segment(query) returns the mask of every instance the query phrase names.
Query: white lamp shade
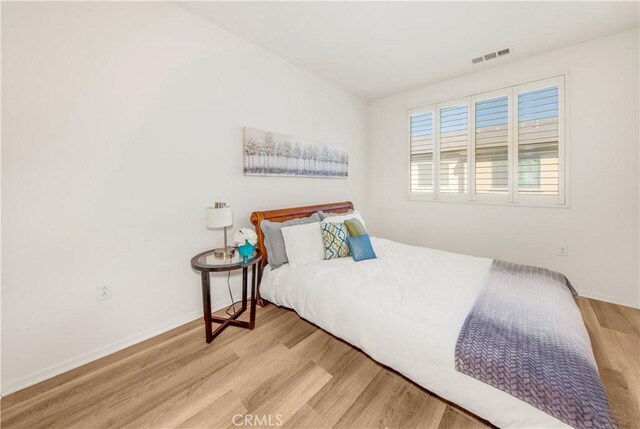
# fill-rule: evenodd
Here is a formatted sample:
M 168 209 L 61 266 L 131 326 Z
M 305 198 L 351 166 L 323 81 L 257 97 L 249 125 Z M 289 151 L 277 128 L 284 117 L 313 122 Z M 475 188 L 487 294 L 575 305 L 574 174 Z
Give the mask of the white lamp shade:
M 205 209 L 206 221 L 206 228 L 221 228 L 231 226 L 233 223 L 232 215 L 232 211 L 231 207 L 216 208 L 212 207 L 208 207 Z

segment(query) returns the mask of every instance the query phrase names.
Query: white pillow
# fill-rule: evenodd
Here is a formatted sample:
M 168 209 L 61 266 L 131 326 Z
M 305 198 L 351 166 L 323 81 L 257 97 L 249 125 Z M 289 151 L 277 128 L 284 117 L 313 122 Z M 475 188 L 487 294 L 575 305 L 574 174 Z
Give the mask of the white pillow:
M 324 260 L 324 247 L 321 230 L 319 222 L 284 227 L 281 229 L 284 240 L 287 257 L 291 266 L 304 265 Z
M 330 223 L 342 223 L 346 220 L 352 219 L 354 218 L 359 220 L 366 229 L 366 225 L 359 211 L 354 210 L 354 212 L 349 214 L 343 215 L 336 215 L 324 218 L 321 222 Z

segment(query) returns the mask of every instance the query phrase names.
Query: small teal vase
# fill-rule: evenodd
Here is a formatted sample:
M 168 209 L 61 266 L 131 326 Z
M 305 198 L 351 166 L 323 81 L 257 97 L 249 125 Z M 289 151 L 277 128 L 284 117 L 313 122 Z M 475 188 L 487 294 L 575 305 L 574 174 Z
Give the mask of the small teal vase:
M 247 241 L 245 239 L 245 244 L 238 246 L 238 251 L 240 256 L 245 257 L 245 258 L 253 255 L 255 247 Z

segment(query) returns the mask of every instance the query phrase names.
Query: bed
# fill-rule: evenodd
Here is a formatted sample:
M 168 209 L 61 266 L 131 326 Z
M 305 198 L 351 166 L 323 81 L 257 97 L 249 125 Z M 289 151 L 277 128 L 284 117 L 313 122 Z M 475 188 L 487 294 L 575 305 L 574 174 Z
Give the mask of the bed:
M 345 202 L 253 213 L 251 218 L 259 238 L 258 246 L 265 256 L 260 278 L 259 302 L 262 306 L 268 302 L 295 310 L 301 317 L 362 350 L 375 360 L 397 371 L 424 388 L 466 409 L 497 426 L 505 428 L 544 428 L 579 427 L 580 423 L 571 425 L 505 391 L 462 372 L 459 367 L 460 340 L 491 276 L 495 274 L 495 260 L 474 257 L 421 247 L 411 246 L 375 237 L 370 240 L 379 258 L 355 263 L 351 258 L 328 260 L 308 265 L 291 267 L 286 264 L 275 270 L 270 269 L 260 222 L 265 219 L 279 222 L 308 215 L 320 210 L 342 213 L 354 208 L 350 202 Z M 553 300 L 563 305 L 558 311 L 583 347 L 589 348 L 585 353 L 595 362 L 579 310 L 573 302 L 570 289 L 555 289 Z

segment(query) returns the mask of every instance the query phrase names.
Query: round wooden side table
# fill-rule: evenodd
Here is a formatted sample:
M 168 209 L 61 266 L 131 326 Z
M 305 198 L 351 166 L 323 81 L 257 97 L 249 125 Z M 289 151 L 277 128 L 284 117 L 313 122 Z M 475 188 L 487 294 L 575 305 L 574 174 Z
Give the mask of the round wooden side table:
M 257 273 L 262 256 L 261 251 L 256 249 L 252 256 L 242 257 L 236 251 L 231 258 L 219 258 L 215 256 L 213 249 L 194 256 L 191 260 L 192 268 L 201 272 L 203 307 L 206 342 L 211 343 L 227 326 L 235 326 L 249 329 L 253 329 L 255 325 Z M 228 318 L 214 316 L 211 311 L 210 272 L 228 272 L 242 269 L 242 307 Z M 247 283 L 249 267 L 252 267 L 250 309 L 250 321 L 240 321 L 236 319 L 247 310 Z M 212 328 L 212 323 L 221 324 L 214 331 Z

